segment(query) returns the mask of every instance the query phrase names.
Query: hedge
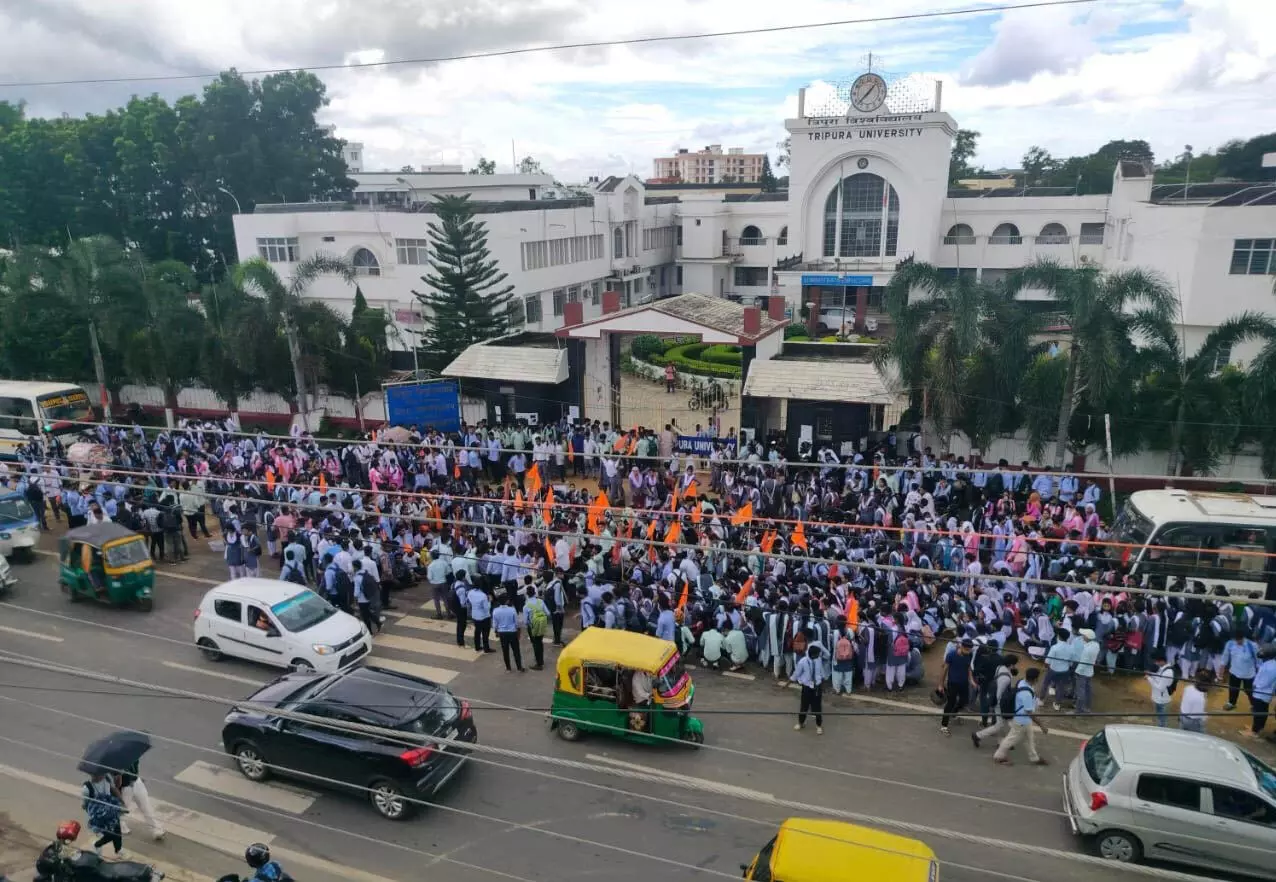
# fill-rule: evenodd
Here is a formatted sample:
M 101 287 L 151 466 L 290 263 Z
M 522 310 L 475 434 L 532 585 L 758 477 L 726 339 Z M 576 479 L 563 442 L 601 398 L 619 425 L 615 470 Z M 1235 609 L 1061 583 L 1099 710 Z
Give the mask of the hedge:
M 804 323 L 793 322 L 785 326 L 784 333 L 784 339 L 791 339 L 797 337 L 809 337 L 809 331 Z
M 739 367 L 742 365 L 742 352 L 741 347 L 732 345 L 716 344 L 707 347 L 699 356 L 699 360 L 723 365 Z
M 727 379 L 740 379 L 742 371 L 740 365 L 729 365 L 704 361 L 697 357 L 709 347 L 701 343 L 692 343 L 671 347 L 656 362 L 660 364 L 673 364 L 676 369 L 688 373 Z
M 667 347 L 667 342 L 658 336 L 654 335 L 640 335 L 633 338 L 630 351 L 633 357 L 646 361 L 655 361 L 664 353 Z

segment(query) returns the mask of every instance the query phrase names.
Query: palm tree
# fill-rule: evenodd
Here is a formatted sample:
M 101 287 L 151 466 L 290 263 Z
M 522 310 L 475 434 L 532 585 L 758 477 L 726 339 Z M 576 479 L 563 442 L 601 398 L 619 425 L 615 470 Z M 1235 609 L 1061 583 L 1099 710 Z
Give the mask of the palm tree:
M 998 410 L 974 408 L 970 390 L 975 377 L 994 381 L 999 390 L 1013 384 L 1014 370 L 1004 370 L 1022 361 L 1031 337 L 1030 318 L 1007 299 L 1001 289 L 984 285 L 967 275 L 950 275 L 927 263 L 913 263 L 898 269 L 885 292 L 884 305 L 894 324 L 894 333 L 874 354 L 879 372 L 893 369 L 914 405 L 921 404 L 947 448 L 954 426 L 967 415 L 976 427 L 968 430 L 988 440 L 1004 422 L 1005 414 Z M 1013 401 L 1013 395 L 999 396 L 996 389 L 982 389 L 990 400 Z M 1001 346 L 990 348 L 989 341 L 999 334 Z
M 1226 320 L 1209 333 L 1195 354 L 1187 357 L 1181 330 L 1166 322 L 1141 329 L 1148 342 L 1141 350 L 1147 361 L 1148 408 L 1144 412 L 1159 412 L 1170 426 L 1166 475 L 1179 476 L 1185 459 L 1195 466 L 1210 471 L 1225 450 L 1234 445 L 1239 435 L 1242 412 L 1239 399 L 1218 369 L 1219 358 L 1237 345 L 1256 339 L 1265 340 L 1271 346 L 1276 345 L 1276 321 L 1261 313 L 1245 312 Z M 1193 431 L 1187 431 L 1190 416 Z
M 1072 414 L 1084 397 L 1095 403 L 1102 402 L 1115 386 L 1122 369 L 1123 354 L 1137 328 L 1172 322 L 1177 310 L 1177 297 L 1160 276 L 1137 269 L 1105 274 L 1094 266 L 1066 267 L 1054 260 L 1041 260 L 1010 273 L 1005 284 L 1011 297 L 1029 289 L 1044 289 L 1053 297 L 1059 319 L 1071 329 L 1055 431 L 1055 468 L 1064 468 Z
M 261 258 L 254 258 L 238 265 L 235 270 L 235 283 L 245 288 L 255 288 L 265 299 L 271 319 L 282 323 L 288 345 L 296 387 L 298 408 L 305 430 L 309 430 L 308 415 L 311 400 L 307 397 L 301 345 L 298 333 L 298 317 L 302 307 L 302 298 L 309 286 L 322 275 L 335 275 L 352 285 L 357 277 L 354 268 L 349 261 L 330 255 L 316 254 L 296 264 L 287 283 L 282 280 L 271 265 Z
M 190 356 L 193 351 L 198 351 L 207 331 L 204 316 L 189 305 L 187 296 L 196 286 L 193 272 L 183 263 L 170 260 L 150 265 L 139 264 L 141 296 L 124 317 L 129 322 L 120 336 L 124 365 L 130 377 L 157 382 L 163 390 L 166 410 L 176 410 L 178 392 L 189 381 L 199 376 L 198 361 Z

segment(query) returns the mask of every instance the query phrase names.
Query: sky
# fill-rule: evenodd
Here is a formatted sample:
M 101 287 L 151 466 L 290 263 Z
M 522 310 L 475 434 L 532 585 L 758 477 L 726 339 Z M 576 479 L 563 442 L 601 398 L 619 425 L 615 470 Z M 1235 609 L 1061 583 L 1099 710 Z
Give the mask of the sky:
M 325 64 L 344 67 L 322 73 L 331 100 L 323 115 L 346 140 L 363 142 L 367 170 L 446 163 L 470 166 L 482 155 L 509 172 L 513 157 L 532 156 L 564 183 L 626 171 L 650 177 L 653 157 L 713 143 L 773 153 L 785 135 L 784 120 L 795 115 L 799 87 L 845 82 L 864 70 L 869 52 L 883 73 L 942 80 L 944 108 L 961 126 L 981 132 L 975 163 L 987 168 L 1016 167 L 1029 146 L 1040 145 L 1059 157 L 1088 153 L 1113 138 L 1145 138 L 1160 160 L 1276 129 L 1276 5 L 1275 0 L 1099 0 L 1089 4 L 901 21 L 852 24 L 727 37 L 573 49 L 382 68 L 350 69 L 349 63 L 473 54 L 536 46 L 808 24 L 974 7 L 958 0 L 787 0 L 166 0 L 0 0 L 0 83 L 200 74 L 233 66 L 245 70 Z M 201 89 L 201 79 L 179 81 L 83 84 L 51 87 L 0 86 L 0 100 L 25 100 L 32 116 L 100 112 L 152 91 L 172 99 Z

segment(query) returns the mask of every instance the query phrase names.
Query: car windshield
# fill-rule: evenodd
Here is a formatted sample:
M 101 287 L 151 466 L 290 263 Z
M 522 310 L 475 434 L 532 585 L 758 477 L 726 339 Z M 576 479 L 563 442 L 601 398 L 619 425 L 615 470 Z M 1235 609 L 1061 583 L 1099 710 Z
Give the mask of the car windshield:
M 49 422 L 87 422 L 93 420 L 93 411 L 87 394 L 81 390 L 75 389 L 37 399 L 43 419 Z
M 1254 773 L 1259 787 L 1269 798 L 1276 799 L 1276 771 L 1253 755 L 1246 753 L 1244 754 Z
M 36 516 L 33 509 L 25 499 L 18 497 L 0 499 L 0 529 L 29 521 L 34 521 Z
M 657 693 L 663 697 L 669 697 L 675 695 L 684 688 L 687 677 L 679 656 L 675 654 L 665 665 L 654 680 L 653 687 Z
M 105 566 L 114 568 L 130 566 L 150 559 L 147 545 L 145 541 L 140 538 L 122 542 L 106 547 L 105 552 Z
M 285 630 L 295 633 L 308 629 L 332 617 L 337 612 L 336 608 L 313 592 L 306 590 L 272 606 L 271 611 Z
M 1154 524 L 1135 507 L 1132 501 L 1127 500 L 1116 520 L 1111 534 L 1113 541 L 1141 546 L 1145 545 L 1153 530 Z
M 1105 786 L 1115 778 L 1120 768 L 1111 752 L 1104 732 L 1099 732 L 1084 745 L 1083 754 L 1086 769 L 1091 779 L 1100 786 Z
M 398 725 L 398 729 L 419 734 L 436 734 L 446 726 L 456 721 L 459 716 L 460 708 L 454 697 L 448 692 L 440 690 L 437 701 L 424 709 L 421 714 Z

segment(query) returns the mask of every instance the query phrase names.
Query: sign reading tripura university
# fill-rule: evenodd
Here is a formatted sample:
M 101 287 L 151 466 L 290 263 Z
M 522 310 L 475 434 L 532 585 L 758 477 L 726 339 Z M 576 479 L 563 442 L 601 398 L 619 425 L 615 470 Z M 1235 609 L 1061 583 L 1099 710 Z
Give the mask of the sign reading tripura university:
M 923 114 L 908 114 L 904 115 L 881 115 L 868 117 L 810 118 L 805 120 L 806 124 L 821 130 L 808 132 L 807 136 L 809 141 L 907 138 L 921 136 L 924 130 L 922 126 L 909 123 L 919 123 L 923 118 Z

